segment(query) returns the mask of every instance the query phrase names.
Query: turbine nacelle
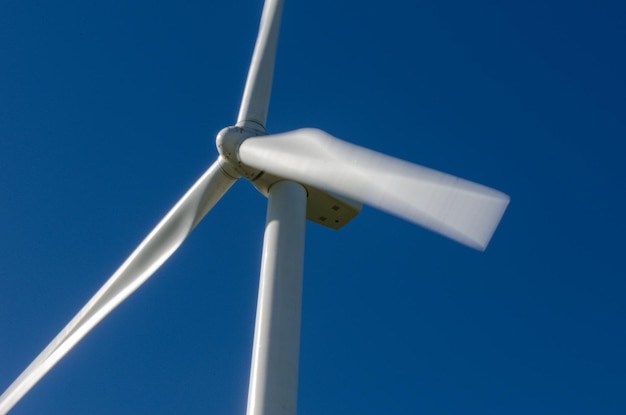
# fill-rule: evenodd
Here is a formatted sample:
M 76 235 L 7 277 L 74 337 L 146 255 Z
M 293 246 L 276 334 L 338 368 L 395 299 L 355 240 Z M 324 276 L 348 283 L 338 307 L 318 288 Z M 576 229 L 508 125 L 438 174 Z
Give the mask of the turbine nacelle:
M 291 179 L 269 173 L 244 163 L 239 156 L 239 150 L 243 142 L 252 137 L 264 136 L 265 132 L 246 126 L 232 126 L 221 129 L 216 138 L 216 146 L 221 157 L 219 159 L 220 166 L 225 173 L 234 178 L 244 177 L 250 181 L 263 195 L 268 196 L 270 187 L 277 182 Z M 313 222 L 332 229 L 339 229 L 353 219 L 361 211 L 362 203 L 350 200 L 312 186 L 307 183 L 300 183 L 307 190 L 307 202 L 306 215 L 307 219 Z

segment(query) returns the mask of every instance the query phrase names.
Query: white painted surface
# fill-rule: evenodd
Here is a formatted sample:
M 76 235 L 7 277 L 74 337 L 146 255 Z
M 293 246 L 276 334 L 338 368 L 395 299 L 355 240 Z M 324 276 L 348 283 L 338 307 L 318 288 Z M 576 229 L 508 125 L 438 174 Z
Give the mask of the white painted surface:
M 273 185 L 270 190 L 261 269 L 248 401 L 247 415 L 296 415 L 302 290 L 306 204 L 306 191 L 300 184 L 284 181 Z

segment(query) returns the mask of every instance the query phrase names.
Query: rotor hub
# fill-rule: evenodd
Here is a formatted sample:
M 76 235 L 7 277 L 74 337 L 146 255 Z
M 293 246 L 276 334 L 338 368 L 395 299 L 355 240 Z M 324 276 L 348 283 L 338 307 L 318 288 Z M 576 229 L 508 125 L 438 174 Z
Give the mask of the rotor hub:
M 239 148 L 242 142 L 251 137 L 266 135 L 263 132 L 249 127 L 231 126 L 223 129 L 219 132 L 216 138 L 216 146 L 220 156 L 220 165 L 224 171 L 234 177 L 242 176 L 250 180 L 254 180 L 260 176 L 263 172 L 257 169 L 252 168 L 243 164 L 239 158 Z

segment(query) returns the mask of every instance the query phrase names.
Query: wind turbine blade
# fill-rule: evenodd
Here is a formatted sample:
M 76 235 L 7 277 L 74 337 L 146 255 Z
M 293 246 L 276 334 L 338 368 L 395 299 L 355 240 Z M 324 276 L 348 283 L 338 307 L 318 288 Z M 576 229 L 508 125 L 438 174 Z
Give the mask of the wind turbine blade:
M 424 227 L 479 250 L 485 250 L 509 202 L 508 196 L 496 190 L 462 179 L 382 154 L 338 139 L 316 129 L 301 129 L 282 134 L 247 138 L 241 145 L 238 154 L 240 161 L 249 166 L 283 178 L 322 189 L 369 205 Z
M 0 414 L 6 413 L 70 350 L 101 320 L 151 276 L 170 256 L 182 243 L 191 231 L 230 187 L 236 181 L 222 171 L 217 160 L 195 183 L 142 242 L 121 266 L 79 312 L 9 387 L 0 397 Z
M 254 128 L 260 128 L 264 131 L 266 122 L 272 83 L 277 45 L 280 22 L 284 0 L 266 0 L 264 5 L 257 38 L 246 82 L 237 122 L 237 126 L 243 126 L 247 123 L 251 122 L 255 123 Z

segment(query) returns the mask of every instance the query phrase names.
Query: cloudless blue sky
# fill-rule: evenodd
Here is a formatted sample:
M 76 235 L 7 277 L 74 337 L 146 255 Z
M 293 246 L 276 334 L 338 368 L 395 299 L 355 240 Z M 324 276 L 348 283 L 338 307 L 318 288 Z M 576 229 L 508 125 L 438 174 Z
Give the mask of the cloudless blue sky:
M 422 1 L 286 0 L 268 126 L 269 133 L 314 126 L 348 141 L 497 188 L 511 196 L 511 204 L 484 254 L 367 207 L 343 230 L 333 231 L 307 223 L 299 398 L 299 414 L 625 414 L 626 408 L 625 156 L 626 120 L 626 7 L 622 1 Z M 5 0 L 0 5 L 0 389 L 4 390 L 95 292 L 217 155 L 213 141 L 218 130 L 235 122 L 262 6 L 261 0 L 59 2 Z M 14 409 L 12 414 L 244 414 L 245 410 L 266 199 L 247 182 L 238 182 L 162 269 L 88 335 Z

